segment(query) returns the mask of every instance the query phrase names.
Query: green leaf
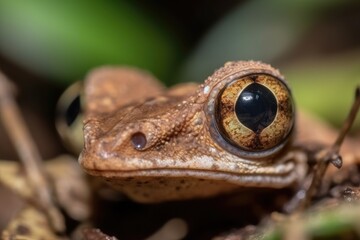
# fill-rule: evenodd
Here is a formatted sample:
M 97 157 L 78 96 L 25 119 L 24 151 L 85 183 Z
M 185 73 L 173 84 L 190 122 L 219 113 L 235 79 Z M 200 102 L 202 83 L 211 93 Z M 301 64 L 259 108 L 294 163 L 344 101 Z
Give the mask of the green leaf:
M 10 58 L 31 70 L 53 79 L 69 80 L 73 81 L 83 77 L 86 72 L 94 67 L 105 64 L 123 64 L 136 66 L 149 70 L 161 78 L 167 78 L 173 67 L 178 56 L 178 51 L 176 41 L 165 28 L 155 23 L 152 18 L 126 1 L 22 1 L 2 0 L 0 4 L 0 51 Z

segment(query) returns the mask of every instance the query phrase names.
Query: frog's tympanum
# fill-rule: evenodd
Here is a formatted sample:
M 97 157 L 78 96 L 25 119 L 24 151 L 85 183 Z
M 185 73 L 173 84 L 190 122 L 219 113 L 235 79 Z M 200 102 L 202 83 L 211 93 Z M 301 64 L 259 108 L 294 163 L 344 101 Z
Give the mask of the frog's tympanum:
M 90 174 L 102 178 L 134 200 L 141 202 L 156 202 L 212 196 L 246 187 L 261 187 L 280 188 L 296 184 L 302 180 L 306 172 L 303 154 L 292 147 L 291 137 L 295 126 L 295 111 L 291 93 L 283 77 L 277 70 L 266 64 L 251 61 L 227 62 L 201 85 L 191 84 L 182 84 L 166 89 L 150 75 L 137 69 L 108 67 L 97 69 L 90 73 L 85 82 L 84 96 L 85 102 L 84 136 L 85 140 L 84 147 L 79 160 L 83 168 Z

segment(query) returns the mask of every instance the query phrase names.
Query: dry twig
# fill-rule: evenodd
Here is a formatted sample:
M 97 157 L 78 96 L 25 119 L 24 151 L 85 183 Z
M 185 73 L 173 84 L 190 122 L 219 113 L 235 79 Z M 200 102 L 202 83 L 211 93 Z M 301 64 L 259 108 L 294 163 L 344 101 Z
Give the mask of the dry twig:
M 60 233 L 64 232 L 65 228 L 63 217 L 57 208 L 52 195 L 52 191 L 48 183 L 43 167 L 43 163 L 39 152 L 28 130 L 17 105 L 13 97 L 13 88 L 10 82 L 5 75 L 0 72 L 0 108 L 1 118 L 9 136 L 15 147 L 24 167 L 28 179 L 31 186 L 36 194 L 36 202 L 38 207 L 45 212 L 54 230 Z

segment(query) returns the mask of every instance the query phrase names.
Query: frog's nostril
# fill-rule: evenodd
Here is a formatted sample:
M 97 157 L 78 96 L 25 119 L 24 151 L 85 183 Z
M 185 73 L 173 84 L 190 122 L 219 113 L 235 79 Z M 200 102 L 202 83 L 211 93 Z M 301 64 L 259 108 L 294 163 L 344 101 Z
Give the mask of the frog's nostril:
M 131 137 L 131 141 L 135 149 L 140 150 L 144 148 L 146 146 L 147 142 L 146 136 L 141 132 L 138 132 L 134 133 Z

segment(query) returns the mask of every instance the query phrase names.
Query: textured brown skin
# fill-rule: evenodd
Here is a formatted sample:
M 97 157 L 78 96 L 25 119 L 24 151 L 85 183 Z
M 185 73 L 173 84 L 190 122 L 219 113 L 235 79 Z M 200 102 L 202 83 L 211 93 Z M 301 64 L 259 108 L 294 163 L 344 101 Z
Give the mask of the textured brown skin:
M 80 164 L 90 174 L 104 179 L 136 201 L 143 202 L 156 202 L 212 196 L 245 187 L 261 187 L 282 188 L 301 181 L 305 174 L 304 155 L 292 148 L 291 144 L 285 144 L 275 151 L 262 157 L 257 156 L 253 157 L 241 156 L 225 149 L 214 129 L 213 122 L 214 103 L 219 92 L 230 80 L 253 73 L 271 74 L 277 78 L 283 79 L 279 72 L 266 64 L 252 61 L 248 62 L 230 62 L 218 70 L 201 85 L 189 84 L 175 86 L 167 90 L 149 75 L 137 69 L 104 67 L 93 71 L 88 76 L 85 83 L 85 116 L 84 129 L 85 145 L 79 159 Z M 140 150 L 136 150 L 131 141 L 131 136 L 139 131 L 146 136 L 147 144 Z

